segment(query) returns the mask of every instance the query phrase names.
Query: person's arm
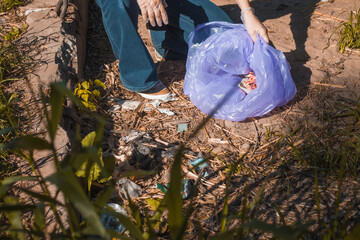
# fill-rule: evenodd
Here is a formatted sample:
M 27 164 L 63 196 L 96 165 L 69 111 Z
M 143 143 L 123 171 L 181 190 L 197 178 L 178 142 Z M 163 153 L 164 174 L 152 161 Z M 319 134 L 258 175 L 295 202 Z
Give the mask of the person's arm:
M 241 10 L 241 14 L 246 28 L 253 41 L 255 42 L 258 34 L 268 43 L 269 43 L 269 39 L 268 37 L 267 30 L 264 26 L 259 20 L 256 16 L 253 8 L 251 8 L 248 0 L 236 0 L 237 3 Z

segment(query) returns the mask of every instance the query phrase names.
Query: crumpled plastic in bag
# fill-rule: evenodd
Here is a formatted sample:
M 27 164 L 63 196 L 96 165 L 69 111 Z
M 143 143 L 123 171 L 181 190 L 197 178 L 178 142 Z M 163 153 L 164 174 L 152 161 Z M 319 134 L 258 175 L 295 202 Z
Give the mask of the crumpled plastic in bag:
M 184 93 L 189 96 L 191 101 L 202 111 L 207 114 L 212 114 L 216 118 L 234 121 L 242 121 L 249 117 L 254 117 L 261 116 L 268 113 L 276 107 L 283 106 L 295 96 L 296 92 L 296 87 L 290 73 L 290 67 L 283 53 L 270 46 L 259 36 L 254 44 L 245 28 L 243 24 L 235 24 L 223 22 L 211 22 L 198 25 L 189 36 L 189 49 L 186 66 L 186 72 L 184 84 Z M 238 87 L 244 75 L 249 74 L 252 70 L 256 77 L 256 88 L 247 94 Z

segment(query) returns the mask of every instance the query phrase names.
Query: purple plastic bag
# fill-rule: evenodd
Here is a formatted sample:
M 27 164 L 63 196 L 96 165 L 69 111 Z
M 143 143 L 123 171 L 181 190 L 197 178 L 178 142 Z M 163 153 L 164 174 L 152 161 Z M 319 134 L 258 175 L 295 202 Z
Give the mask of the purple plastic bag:
M 283 106 L 295 96 L 296 92 L 296 87 L 290 73 L 290 67 L 283 53 L 270 46 L 259 36 L 255 43 L 253 43 L 243 24 L 234 24 L 223 22 L 212 22 L 198 25 L 188 38 L 189 49 L 186 66 L 186 72 L 184 84 L 184 93 L 189 96 L 191 101 L 202 111 L 207 114 L 212 114 L 216 118 L 234 121 L 242 121 L 249 117 L 262 116 L 277 107 Z M 242 75 L 247 74 L 252 70 L 256 76 L 256 82 L 257 88 L 246 95 L 238 86 L 242 79 Z

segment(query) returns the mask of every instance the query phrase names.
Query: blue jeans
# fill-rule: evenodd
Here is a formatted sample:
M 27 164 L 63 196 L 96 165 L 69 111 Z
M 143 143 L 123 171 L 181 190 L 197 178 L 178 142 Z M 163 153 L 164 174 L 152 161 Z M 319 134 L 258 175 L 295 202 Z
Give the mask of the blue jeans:
M 119 65 L 120 79 L 127 90 L 138 92 L 143 92 L 149 90 L 157 83 L 158 79 L 155 65 L 149 53 L 137 31 L 139 8 L 136 0 L 95 0 L 101 9 L 104 26 L 112 46 L 113 51 L 115 55 L 119 60 Z M 181 56 L 186 56 L 188 51 L 187 40 L 190 33 L 198 24 L 213 21 L 223 21 L 232 22 L 228 15 L 213 3 L 208 0 L 167 0 L 168 7 L 166 9 L 169 21 L 168 25 L 161 27 L 150 28 L 150 32 L 154 47 L 163 56 L 165 49 L 169 49 L 169 54 Z

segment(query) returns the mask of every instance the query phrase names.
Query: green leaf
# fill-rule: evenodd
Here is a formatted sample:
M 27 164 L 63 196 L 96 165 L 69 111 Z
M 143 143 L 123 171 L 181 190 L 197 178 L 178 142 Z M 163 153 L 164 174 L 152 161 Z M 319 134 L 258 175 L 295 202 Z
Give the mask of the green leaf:
M 103 124 L 100 124 L 99 128 L 98 128 L 97 132 L 92 132 L 87 135 L 81 142 L 84 149 L 88 154 L 81 156 L 86 156 L 86 160 L 83 161 L 81 167 L 76 171 L 76 175 L 80 177 L 85 177 L 88 182 L 89 189 L 92 181 L 96 180 L 99 182 L 105 182 L 110 180 L 115 167 L 115 159 L 112 157 L 102 159 L 102 152 L 101 148 L 97 149 L 96 144 L 100 146 L 101 142 L 101 136 L 99 139 L 98 135 L 102 136 L 103 130 Z M 95 154 L 96 148 L 97 152 Z
M 345 240 L 355 240 L 359 239 L 360 233 L 360 223 L 358 223 L 351 231 L 344 239 Z
M 110 157 L 103 157 L 102 159 L 104 166 L 104 171 L 101 171 L 100 173 L 100 177 L 99 181 L 100 183 L 109 181 L 112 177 L 112 173 L 114 172 L 115 166 L 115 158 L 112 156 L 108 156 Z
M 37 204 L 36 203 L 36 207 L 34 211 L 34 230 L 40 232 L 42 232 L 45 227 L 45 209 L 43 204 L 41 203 Z
M 80 109 L 85 110 L 86 110 L 86 107 L 85 107 L 80 99 L 76 97 L 75 96 L 72 91 L 67 88 L 63 84 L 59 84 L 58 86 L 57 84 L 57 90 L 59 91 L 65 96 L 71 99 Z
M 44 195 L 36 192 L 31 191 L 25 188 L 17 187 L 16 188 L 24 192 L 29 195 L 38 199 L 42 201 L 40 202 L 47 202 L 55 204 L 62 206 L 64 205 L 55 199 L 49 196 Z
M 87 221 L 86 222 L 90 228 L 91 227 L 100 236 L 107 239 L 109 236 L 106 230 L 101 222 L 99 217 L 97 213 L 94 209 L 90 201 L 83 190 L 78 181 L 75 177 L 71 169 L 65 169 L 64 171 L 56 173 L 46 179 L 50 181 L 57 185 L 58 188 L 63 192 L 66 197 L 82 215 Z
M 11 225 L 10 231 L 11 229 L 11 235 L 13 239 L 21 239 L 21 240 L 25 239 L 25 234 L 20 230 L 24 229 L 22 224 L 21 217 L 21 210 L 14 208 L 20 205 L 18 205 L 19 201 L 18 198 L 8 196 L 4 198 L 4 201 L 7 205 L 5 209 L 1 209 L 2 208 L 4 208 L 4 206 L 0 206 L 0 211 L 0 212 L 4 210 Z
M 111 196 L 115 187 L 114 184 L 110 183 L 110 185 L 106 187 L 106 189 L 99 193 L 94 201 L 94 204 L 101 209 L 104 208 Z
M 97 117 L 98 126 L 96 130 L 96 133 L 95 138 L 93 144 L 93 146 L 100 148 L 102 144 L 103 134 L 104 136 L 104 130 L 106 122 L 105 118 L 103 117 Z
M 96 89 L 92 91 L 92 93 L 95 97 L 95 98 L 99 99 L 101 94 L 99 93 L 101 92 Z
M 148 203 L 152 210 L 155 210 L 153 211 L 157 210 L 160 205 L 161 202 L 159 200 L 155 199 L 153 199 L 149 198 L 144 200 Z
M 79 95 L 83 101 L 88 102 L 89 100 L 89 94 L 87 93 L 80 93 Z
M 94 82 L 95 85 L 104 88 L 102 89 L 106 89 L 107 88 L 105 84 L 98 79 L 95 79 Z
M 62 92 L 59 89 L 58 85 L 63 85 L 63 83 L 54 83 L 50 85 L 51 91 L 50 96 L 51 114 L 51 118 L 49 124 L 48 122 L 48 127 L 49 135 L 52 140 L 54 140 L 59 123 L 62 115 L 63 107 L 64 96 Z
M 85 137 L 84 138 L 81 142 L 83 147 L 89 147 L 93 146 L 96 135 L 96 132 L 94 131 L 90 133 Z
M 90 102 L 84 102 L 83 100 L 82 104 L 88 109 L 92 111 L 96 111 L 96 105 L 94 103 Z
M 184 233 L 182 232 L 183 226 L 183 222 L 182 205 L 181 186 L 182 186 L 181 182 L 182 178 L 181 173 L 181 158 L 183 147 L 182 147 L 176 152 L 175 160 L 171 169 L 171 179 L 169 188 L 167 193 L 165 197 L 169 212 L 168 219 L 170 231 L 171 239 L 182 239 Z
M 37 207 L 33 205 L 24 205 L 18 204 L 16 205 L 1 205 L 0 207 L 0 211 L 3 212 L 3 211 L 8 212 L 12 212 L 28 210 L 34 209 Z M 6 196 L 5 198 L 7 198 Z
M 81 85 L 85 90 L 89 90 L 91 85 L 90 84 L 88 81 L 83 81 L 81 84 Z
M 35 177 L 23 176 L 12 176 L 7 178 L 0 183 L 0 198 L 4 197 L 6 193 L 11 187 L 14 183 L 21 181 L 35 181 L 39 180 Z
M 281 226 L 273 224 L 269 224 L 261 221 L 255 220 L 252 221 L 244 224 L 243 223 L 243 227 L 247 227 L 253 229 L 258 229 L 263 231 L 264 232 L 271 232 L 275 238 L 279 239 L 288 240 L 296 240 L 303 236 L 307 231 L 308 226 L 312 224 L 312 222 L 308 222 L 307 224 L 303 224 L 303 225 L 297 228 L 294 228 L 290 226 Z
M 40 138 L 29 135 L 16 139 L 7 145 L 6 146 L 5 148 L 8 149 L 13 150 L 17 149 L 26 150 L 32 151 L 36 149 L 37 150 L 46 150 L 51 149 L 51 145 L 46 141 Z

